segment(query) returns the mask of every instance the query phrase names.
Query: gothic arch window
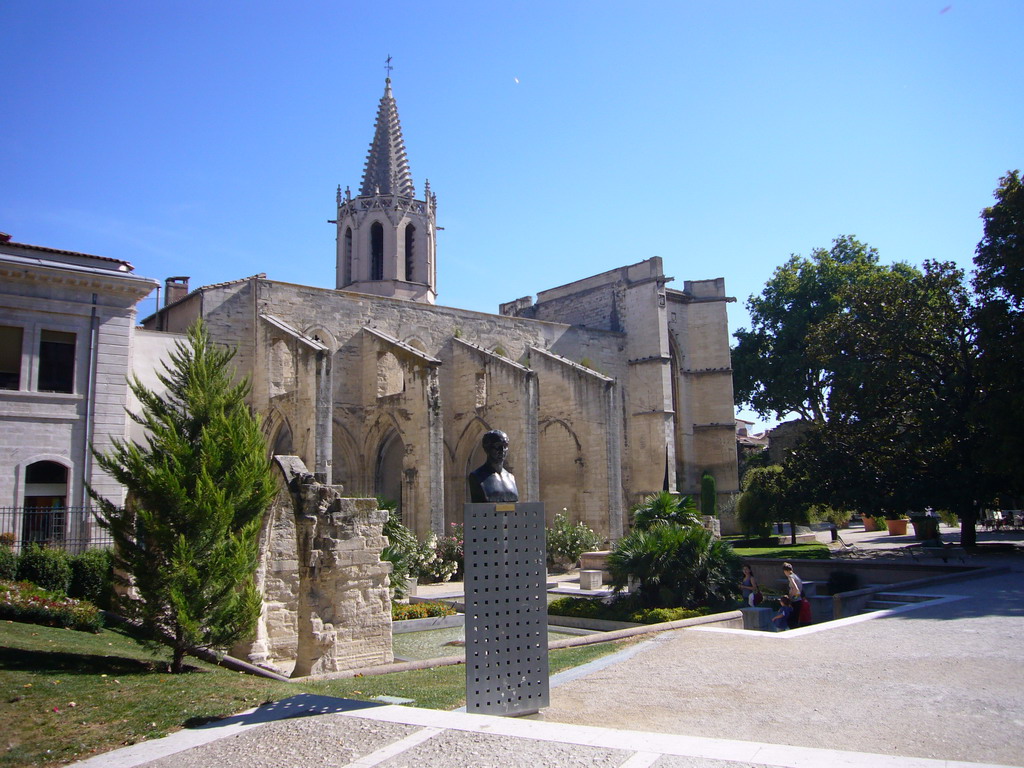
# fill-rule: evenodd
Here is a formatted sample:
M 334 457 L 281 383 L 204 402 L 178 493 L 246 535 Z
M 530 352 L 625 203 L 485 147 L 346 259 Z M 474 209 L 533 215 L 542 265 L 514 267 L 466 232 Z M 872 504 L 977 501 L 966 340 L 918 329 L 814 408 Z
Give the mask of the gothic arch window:
M 344 247 L 343 257 L 344 279 L 343 284 L 348 286 L 352 281 L 353 238 L 352 228 L 348 227 L 345 231 L 343 249 Z
M 593 521 L 587 518 L 582 489 L 587 487 L 581 445 L 577 435 L 566 423 L 560 420 L 552 420 L 540 423 L 539 445 L 540 457 L 539 476 L 542 500 L 545 504 L 547 521 L 550 526 L 555 515 L 565 509 L 569 520 L 573 522 L 582 521 L 593 527 Z
M 415 278 L 414 261 L 415 263 L 415 226 L 410 223 L 405 227 L 405 280 L 412 282 Z
M 290 426 L 286 420 L 283 420 L 277 430 L 272 443 L 271 455 L 295 455 L 293 435 Z
M 381 222 L 374 222 L 371 228 L 370 234 L 371 256 L 371 280 L 383 280 L 384 266 L 384 231 Z
M 405 449 L 403 442 L 397 431 L 391 429 L 380 444 L 375 463 L 374 494 L 378 497 L 396 502 L 398 511 L 402 512 L 402 474 Z

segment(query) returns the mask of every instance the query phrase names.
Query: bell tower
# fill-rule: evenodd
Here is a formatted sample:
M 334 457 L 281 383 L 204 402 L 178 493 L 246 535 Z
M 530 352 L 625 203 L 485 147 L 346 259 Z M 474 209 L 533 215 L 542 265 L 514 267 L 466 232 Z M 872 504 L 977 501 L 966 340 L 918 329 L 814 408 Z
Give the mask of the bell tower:
M 342 193 L 339 185 L 337 197 L 337 233 L 336 288 L 433 304 L 436 300 L 436 196 L 431 193 L 429 181 L 425 185 L 422 201 L 416 198 L 396 105 L 388 76 L 378 110 L 374 135 L 368 154 L 359 194 L 353 198 L 348 188 Z

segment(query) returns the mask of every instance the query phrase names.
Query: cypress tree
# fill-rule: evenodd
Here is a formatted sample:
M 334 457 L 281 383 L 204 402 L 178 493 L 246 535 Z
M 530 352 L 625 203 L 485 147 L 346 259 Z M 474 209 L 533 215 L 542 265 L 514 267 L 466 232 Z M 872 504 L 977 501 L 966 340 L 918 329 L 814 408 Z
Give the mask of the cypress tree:
M 122 509 L 88 489 L 99 506 L 99 524 L 110 531 L 115 544 L 115 565 L 135 591 L 121 602 L 122 610 L 140 621 L 147 632 L 147 642 L 172 646 L 172 672 L 180 672 L 185 653 L 196 648 L 226 648 L 252 631 L 261 609 L 261 599 L 254 582 L 261 519 L 276 491 L 258 417 L 252 414 L 244 401 L 249 391 L 248 379 L 236 383 L 231 362 L 236 350 L 213 346 L 201 320 L 189 329 L 186 342 L 179 342 L 159 379 L 167 391 L 157 394 L 134 377 L 128 384 L 142 406 L 140 412 L 128 415 L 148 431 L 144 443 L 115 440 L 109 454 L 94 453 L 100 467 L 128 489 L 128 503 Z
M 717 516 L 717 501 L 716 482 L 714 476 L 707 470 L 703 472 L 701 479 L 701 514 L 713 517 Z

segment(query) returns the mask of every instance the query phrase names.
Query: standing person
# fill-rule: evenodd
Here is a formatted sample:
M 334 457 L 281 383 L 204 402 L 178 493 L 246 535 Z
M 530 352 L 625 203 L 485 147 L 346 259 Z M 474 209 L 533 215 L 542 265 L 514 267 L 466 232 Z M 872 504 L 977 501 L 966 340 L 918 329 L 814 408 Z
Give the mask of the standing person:
M 803 583 L 799 576 L 794 572 L 793 567 L 790 562 L 784 562 L 782 567 L 788 583 L 787 588 L 787 593 L 791 603 L 792 609 L 789 619 L 789 625 L 790 629 L 796 629 L 800 624 L 800 615 L 804 596 L 803 592 L 804 590 Z
M 780 599 L 779 611 L 772 619 L 773 625 L 776 631 L 782 631 L 788 628 L 793 615 L 793 610 L 791 606 L 789 598 L 783 595 Z
M 755 607 L 755 596 L 759 591 L 757 582 L 749 565 L 742 565 L 743 578 L 740 584 L 744 600 L 752 607 Z

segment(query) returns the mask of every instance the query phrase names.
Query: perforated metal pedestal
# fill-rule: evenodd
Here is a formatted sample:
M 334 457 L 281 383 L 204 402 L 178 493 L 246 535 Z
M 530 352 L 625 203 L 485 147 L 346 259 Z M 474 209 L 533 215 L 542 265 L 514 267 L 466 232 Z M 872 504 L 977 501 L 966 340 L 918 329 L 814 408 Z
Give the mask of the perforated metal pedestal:
M 509 504 L 466 504 L 464 512 L 465 616 L 467 712 L 497 715 L 521 715 L 534 713 L 549 704 L 547 630 L 545 519 L 543 502 Z

